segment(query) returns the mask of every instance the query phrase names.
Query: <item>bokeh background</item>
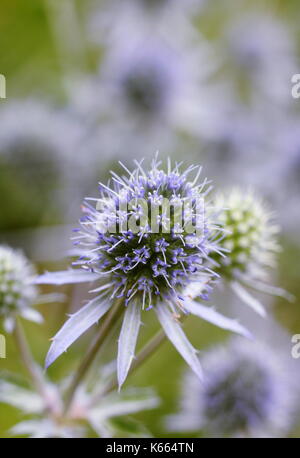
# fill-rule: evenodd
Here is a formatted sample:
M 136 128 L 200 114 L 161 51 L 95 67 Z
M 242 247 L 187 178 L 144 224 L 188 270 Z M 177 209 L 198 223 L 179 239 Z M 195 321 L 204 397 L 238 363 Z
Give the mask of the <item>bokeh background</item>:
M 80 204 L 84 196 L 97 196 L 97 180 L 106 181 L 111 167 L 119 171 L 118 159 L 131 167 L 133 159 L 145 158 L 146 163 L 158 149 L 163 160 L 169 155 L 172 159 L 203 165 L 205 176 L 212 180 L 216 190 L 242 185 L 256 189 L 273 206 L 282 229 L 282 245 L 275 282 L 296 296 L 296 300 L 292 305 L 283 300 L 268 301 L 271 312 L 289 335 L 300 333 L 299 231 L 300 215 L 300 101 L 291 97 L 291 75 L 300 72 L 299 4 L 296 0 L 251 1 L 179 0 L 77 0 L 0 0 L 0 71 L 7 79 L 7 98 L 0 101 L 0 241 L 22 249 L 36 265 L 39 272 L 68 267 L 65 257 L 71 248 L 70 233 L 80 216 Z M 184 362 L 167 342 L 127 383 L 137 386 L 154 386 L 163 401 L 159 409 L 136 415 L 156 437 L 171 437 L 164 429 L 163 416 L 175 411 Z M 39 308 L 45 317 L 43 326 L 24 324 L 35 356 L 42 365 L 49 344 L 49 340 L 65 320 L 66 313 L 76 309 L 87 296 L 87 290 L 74 286 L 60 289 L 67 297 L 65 303 L 44 305 Z M 205 323 L 191 320 L 184 326 L 194 345 L 202 350 L 228 338 L 228 334 Z M 56 381 L 74 369 L 92 334 L 92 330 L 63 355 L 48 373 Z M 7 340 L 8 358 L 0 361 L 0 371 L 14 371 L 21 378 L 25 375 L 12 341 Z M 15 409 L 0 405 L 0 437 L 7 437 L 7 430 L 21 417 Z M 149 312 L 139 346 L 152 334 L 157 325 Z M 229 310 L 237 307 L 230 295 L 218 297 Z M 116 344 L 117 333 L 108 346 L 105 358 L 109 362 Z M 300 435 L 300 427 L 296 427 L 291 436 Z M 290 352 L 289 339 L 285 352 Z

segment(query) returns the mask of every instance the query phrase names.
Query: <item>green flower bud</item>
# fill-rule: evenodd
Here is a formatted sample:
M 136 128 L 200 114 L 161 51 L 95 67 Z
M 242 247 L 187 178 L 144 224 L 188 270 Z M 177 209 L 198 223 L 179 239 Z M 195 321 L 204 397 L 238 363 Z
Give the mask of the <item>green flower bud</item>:
M 24 308 L 30 306 L 37 296 L 37 288 L 31 283 L 34 275 L 34 270 L 32 266 L 21 252 L 12 249 L 6 246 L 0 246 L 0 316 L 6 316 L 14 312 L 20 311 Z

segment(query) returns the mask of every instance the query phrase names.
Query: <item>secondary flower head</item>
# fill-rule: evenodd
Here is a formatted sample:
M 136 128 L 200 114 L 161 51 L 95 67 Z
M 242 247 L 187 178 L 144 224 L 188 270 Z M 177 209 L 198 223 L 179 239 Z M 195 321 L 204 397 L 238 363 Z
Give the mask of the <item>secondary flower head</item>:
M 244 191 L 240 189 L 234 189 L 230 192 L 217 196 L 215 204 L 219 209 L 226 209 L 220 213 L 219 220 L 225 231 L 223 239 L 220 243 L 223 249 L 228 251 L 228 257 L 214 256 L 219 265 L 215 269 L 222 277 L 228 281 L 240 298 L 262 315 L 265 313 L 262 305 L 243 288 L 246 286 L 267 293 L 284 296 L 290 298 L 282 289 L 269 286 L 266 282 L 269 275 L 269 269 L 276 267 L 276 254 L 281 250 L 277 241 L 279 229 L 278 225 L 274 223 L 273 214 L 259 197 L 251 191 Z
M 221 242 L 222 246 L 230 252 L 230 256 L 224 258 L 221 262 L 220 273 L 227 277 L 232 277 L 235 271 L 257 275 L 265 274 L 265 269 L 269 267 L 274 267 L 276 259 L 276 254 L 279 250 L 279 246 L 276 237 L 279 231 L 279 227 L 273 221 L 273 215 L 264 203 L 252 192 L 239 189 L 234 189 L 226 194 L 217 196 L 215 205 L 221 209 L 224 208 L 220 215 L 220 222 L 226 231 L 224 238 Z
M 141 163 L 136 162 L 136 169 L 132 172 L 125 168 L 127 175 L 121 177 L 112 172 L 112 186 L 100 185 L 100 197 L 92 200 L 97 202 L 95 207 L 86 202 L 83 206 L 84 216 L 81 220 L 81 228 L 75 229 L 75 242 L 82 256 L 73 264 L 82 268 L 71 271 L 44 274 L 38 279 L 38 283 L 58 284 L 99 280 L 99 284 L 93 292 L 99 294 L 68 320 L 54 338 L 46 359 L 47 367 L 84 332 L 95 323 L 117 302 L 124 311 L 124 318 L 118 345 L 118 377 L 120 387 L 125 380 L 133 358 L 140 326 L 142 311 L 153 308 L 164 331 L 179 352 L 201 379 L 202 373 L 196 351 L 188 341 L 178 321 L 182 314 L 191 313 L 225 329 L 249 336 L 247 330 L 238 323 L 223 316 L 213 309 L 194 301 L 196 297 L 206 301 L 217 276 L 211 269 L 211 254 L 220 253 L 218 244 L 219 230 L 215 223 L 213 206 L 209 203 L 207 195 L 210 189 L 206 181 L 197 184 L 201 168 L 192 166 L 181 172 L 178 163 L 173 169 L 169 161 L 166 171 L 162 168 L 160 162 L 155 158 L 149 171 L 144 170 Z
M 175 84 L 179 84 L 178 75 L 180 71 L 176 56 L 172 50 L 165 47 L 156 48 L 152 46 L 147 49 L 144 46 L 142 50 L 137 50 L 128 56 L 126 61 L 123 60 L 118 77 L 118 87 L 120 94 L 123 98 L 125 103 L 139 114 L 151 116 L 160 116 L 170 109 L 173 104 L 172 96 L 178 91 Z
M 33 280 L 35 272 L 32 266 L 21 252 L 14 250 L 6 246 L 0 246 L 0 318 L 4 318 L 4 323 L 9 327 L 10 322 L 17 313 L 29 319 L 31 314 L 33 320 L 35 312 L 30 307 L 37 298 L 37 289 L 33 284 Z
M 147 35 L 133 34 L 130 42 L 123 40 L 118 39 L 107 48 L 94 89 L 98 90 L 100 82 L 105 88 L 105 93 L 98 103 L 98 111 L 107 117 L 112 117 L 121 124 L 137 125 L 144 128 L 158 129 L 162 120 L 164 125 L 174 129 L 183 129 L 188 132 L 201 130 L 201 125 L 196 130 L 196 124 L 201 121 L 205 122 L 204 113 L 209 114 L 207 105 L 212 94 L 212 89 L 207 86 L 208 77 L 215 71 L 215 65 L 199 66 L 199 61 L 204 63 L 212 52 L 205 41 L 197 46 L 193 42 L 190 47 L 185 43 L 174 43 L 163 36 L 157 35 L 150 43 Z M 192 104 L 196 99 L 202 102 L 201 106 L 192 108 Z M 91 100 L 92 107 L 96 100 Z M 112 104 L 113 99 L 116 103 Z
M 291 426 L 293 418 L 293 407 L 296 397 L 293 391 L 293 386 L 291 374 L 286 375 L 284 358 L 274 353 L 267 345 L 257 342 L 251 342 L 237 338 L 232 340 L 226 347 L 215 347 L 204 355 L 203 362 L 206 372 L 206 379 L 202 385 L 191 373 L 186 374 L 183 386 L 182 410 L 180 414 L 169 417 L 168 422 L 170 429 L 181 430 L 189 429 L 194 430 L 204 429 L 213 435 L 222 436 L 262 437 L 285 434 Z
M 171 34 L 158 33 L 149 41 L 149 33 L 139 33 L 131 27 L 130 31 L 122 30 L 105 48 L 98 72 L 77 84 L 72 99 L 72 107 L 84 120 L 101 126 L 101 145 L 105 136 L 103 151 L 110 156 L 120 157 L 124 155 L 124 135 L 128 146 L 125 156 L 137 157 L 143 147 L 143 155 L 150 158 L 153 152 L 148 149 L 148 144 L 157 144 L 160 149 L 178 150 L 178 138 L 175 134 L 180 133 L 179 141 L 183 141 L 182 135 L 186 134 L 198 137 L 204 135 L 213 123 L 214 113 L 211 107 L 219 92 L 219 87 L 209 83 L 218 66 L 218 61 L 211 58 L 213 51 L 205 39 L 197 40 L 193 37 L 188 40 L 170 40 Z M 115 127 L 110 130 L 110 123 Z

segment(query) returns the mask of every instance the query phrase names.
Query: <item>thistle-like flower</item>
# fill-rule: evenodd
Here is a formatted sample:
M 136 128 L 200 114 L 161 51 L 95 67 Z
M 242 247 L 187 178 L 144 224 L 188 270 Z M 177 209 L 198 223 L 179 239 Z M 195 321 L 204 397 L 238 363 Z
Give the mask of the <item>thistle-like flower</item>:
M 35 310 L 30 307 L 37 301 L 38 293 L 37 288 L 33 283 L 35 272 L 33 267 L 21 252 L 12 249 L 6 246 L 0 246 L 0 319 L 3 318 L 6 331 L 9 332 L 14 328 L 14 320 L 17 315 L 21 316 L 32 321 L 41 322 L 43 317 Z
M 223 279 L 228 281 L 233 290 L 245 303 L 264 316 L 265 310 L 258 300 L 250 294 L 249 289 L 273 295 L 279 295 L 291 299 L 290 295 L 280 288 L 271 286 L 267 283 L 270 269 L 276 267 L 276 255 L 280 250 L 277 238 L 279 227 L 274 221 L 274 216 L 263 202 L 251 191 L 244 192 L 240 189 L 234 189 L 228 193 L 218 196 L 215 201 L 216 208 L 226 209 L 220 213 L 219 220 L 225 231 L 223 239 L 220 243 L 223 249 L 228 251 L 229 255 L 225 257 L 215 256 L 214 258 L 219 264 L 215 269 Z
M 83 81 L 82 87 L 77 87 L 73 99 L 73 105 L 78 112 L 91 116 L 95 119 L 111 119 L 120 126 L 138 127 L 139 136 L 144 129 L 160 130 L 162 136 L 164 128 L 181 130 L 196 135 L 204 134 L 213 114 L 210 104 L 218 95 L 216 87 L 208 84 L 209 78 L 218 66 L 218 60 L 211 57 L 213 53 L 209 45 L 203 39 L 200 44 L 193 40 L 188 43 L 175 43 L 164 36 L 157 35 L 150 42 L 147 34 L 132 33 L 130 41 L 126 40 L 127 34 L 118 38 L 107 48 L 101 63 L 99 74 L 88 81 Z M 199 101 L 195 107 L 195 100 Z
M 154 409 L 159 405 L 159 400 L 151 389 L 132 389 L 124 391 L 121 395 L 115 392 L 101 396 L 101 391 L 109 379 L 111 372 L 110 365 L 104 367 L 97 378 L 97 383 L 89 391 L 85 385 L 78 390 L 68 412 L 64 412 L 63 396 L 67 384 L 67 380 L 55 385 L 49 382 L 45 386 L 43 396 L 10 380 L 0 380 L 0 402 L 10 405 L 21 411 L 27 417 L 12 427 L 10 431 L 12 436 L 27 436 L 33 438 L 76 438 L 93 436 L 106 437 L 130 437 L 134 436 L 147 437 L 152 435 L 135 420 L 126 417 L 143 410 Z M 126 416 L 123 422 L 120 421 L 122 416 Z
M 218 238 L 218 227 L 214 221 L 212 208 L 206 199 L 210 188 L 205 181 L 197 185 L 201 168 L 192 166 L 182 172 L 177 164 L 173 170 L 169 161 L 167 172 L 160 167 L 160 163 L 155 159 L 147 173 L 137 161 L 134 173 L 125 168 L 128 176 L 119 176 L 112 172 L 113 187 L 100 184 L 100 197 L 95 199 L 96 209 L 87 202 L 83 205 L 84 216 L 81 221 L 81 228 L 75 229 L 75 242 L 81 250 L 81 256 L 75 263 L 81 270 L 45 274 L 38 279 L 39 283 L 58 284 L 94 280 L 101 281 L 93 291 L 97 296 L 70 318 L 54 338 L 46 360 L 47 367 L 84 332 L 107 312 L 116 300 L 122 301 L 124 309 L 124 318 L 118 345 L 118 378 L 120 387 L 126 378 L 133 358 L 143 312 L 153 308 L 164 331 L 179 352 L 200 378 L 202 373 L 196 352 L 187 339 L 178 321 L 181 314 L 191 313 L 219 326 L 248 336 L 248 332 L 237 322 L 224 317 L 213 309 L 193 301 L 195 295 L 206 300 L 216 276 L 210 268 L 210 255 L 219 253 Z M 189 177 L 192 172 L 197 172 L 190 182 Z
M 170 416 L 167 420 L 167 425 L 170 430 L 184 431 L 189 430 L 197 431 L 204 430 L 214 436 L 264 437 L 284 435 L 289 431 L 295 418 L 294 404 L 297 400 L 293 377 L 283 356 L 272 350 L 268 345 L 239 338 L 235 338 L 230 341 L 227 347 L 221 346 L 216 347 L 206 353 L 203 357 L 203 362 L 206 378 L 202 385 L 191 372 L 186 373 L 182 387 L 181 413 Z

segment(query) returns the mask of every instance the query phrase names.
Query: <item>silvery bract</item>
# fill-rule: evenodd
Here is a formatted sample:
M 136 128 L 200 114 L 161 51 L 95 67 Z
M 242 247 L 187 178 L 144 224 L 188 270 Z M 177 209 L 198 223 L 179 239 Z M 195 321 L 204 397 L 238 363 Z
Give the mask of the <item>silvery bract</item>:
M 150 436 L 146 428 L 142 428 L 140 424 L 126 417 L 139 411 L 157 408 L 159 400 L 150 389 L 135 389 L 125 390 L 121 395 L 115 392 L 106 395 L 100 394 L 109 378 L 108 367 L 103 367 L 97 378 L 97 382 L 91 390 L 87 390 L 87 386 L 81 386 L 76 395 L 68 411 L 64 412 L 63 398 L 66 386 L 66 381 L 55 385 L 49 382 L 45 385 L 43 394 L 39 394 L 6 379 L 0 381 L 0 402 L 8 404 L 20 410 L 26 418 L 14 426 L 9 432 L 15 436 L 27 436 L 33 438 L 63 438 L 86 437 L 95 434 L 100 437 L 118 437 L 121 432 L 123 437 L 140 436 L 144 437 Z M 126 416 L 122 422 L 114 422 L 121 416 Z
M 148 309 L 153 309 L 166 335 L 200 379 L 202 372 L 197 353 L 186 337 L 177 318 L 189 312 L 220 327 L 248 336 L 248 331 L 234 320 L 230 320 L 211 308 L 194 301 L 195 296 L 206 300 L 217 277 L 210 267 L 212 254 L 220 253 L 219 240 L 221 232 L 215 222 L 213 206 L 209 202 L 207 181 L 197 184 L 201 168 L 192 166 L 181 172 L 178 164 L 173 169 L 169 161 L 165 172 L 156 158 L 149 171 L 144 170 L 141 163 L 136 163 L 137 169 L 131 172 L 125 168 L 127 175 L 121 177 L 112 172 L 112 186 L 100 185 L 100 197 L 95 199 L 96 208 L 87 202 L 83 206 L 84 215 L 81 221 L 81 228 L 75 229 L 75 242 L 81 253 L 79 260 L 73 264 L 80 266 L 82 270 L 48 273 L 38 278 L 38 283 L 55 284 L 96 281 L 96 286 L 92 291 L 98 294 L 67 321 L 60 331 L 55 335 L 46 360 L 47 368 L 86 330 L 101 319 L 117 300 L 124 309 L 124 318 L 118 346 L 118 378 L 120 387 L 124 382 L 133 359 L 142 316 Z M 173 213 L 168 211 L 165 201 L 173 206 Z M 184 221 L 181 213 L 184 207 Z

